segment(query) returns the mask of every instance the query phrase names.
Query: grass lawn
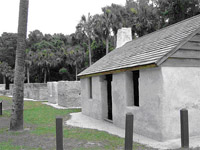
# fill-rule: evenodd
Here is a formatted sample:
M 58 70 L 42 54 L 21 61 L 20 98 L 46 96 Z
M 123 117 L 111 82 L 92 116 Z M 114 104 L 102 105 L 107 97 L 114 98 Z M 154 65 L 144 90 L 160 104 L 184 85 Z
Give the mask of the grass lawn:
M 41 150 L 45 149 L 50 150 L 56 150 L 55 139 L 55 117 L 59 116 L 63 117 L 63 121 L 67 121 L 70 117 L 69 113 L 80 112 L 82 109 L 72 109 L 64 110 L 56 109 L 50 106 L 45 105 L 40 102 L 24 101 L 24 131 L 13 132 L 9 131 L 10 110 L 3 110 L 3 116 L 0 116 L 0 150 L 19 150 L 23 149 L 32 150 Z M 89 129 L 85 129 L 68 126 L 64 126 L 63 130 L 64 140 L 64 148 L 71 150 L 108 150 L 106 149 L 115 150 L 119 150 L 124 148 L 124 139 L 113 135 L 111 135 L 105 132 Z M 0 96 L 0 100 L 3 100 L 3 105 L 12 105 L 12 99 L 4 96 Z M 139 144 L 134 143 L 134 150 L 151 149 Z

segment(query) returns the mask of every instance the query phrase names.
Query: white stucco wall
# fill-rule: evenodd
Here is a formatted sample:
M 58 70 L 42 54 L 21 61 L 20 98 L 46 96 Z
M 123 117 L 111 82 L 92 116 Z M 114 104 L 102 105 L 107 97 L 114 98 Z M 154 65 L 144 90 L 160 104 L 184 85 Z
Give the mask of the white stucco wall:
M 161 115 L 162 109 L 161 105 L 162 105 L 161 99 L 162 91 L 162 81 L 161 68 L 153 68 L 140 71 L 139 85 L 140 93 L 140 107 L 134 106 L 127 106 L 128 101 L 133 100 L 133 91 L 132 72 L 124 72 L 116 74 L 113 74 L 112 89 L 112 103 L 113 123 L 117 126 L 123 128 L 125 127 L 125 116 L 127 112 L 131 112 L 135 115 L 134 126 L 134 132 L 158 140 L 162 140 L 162 133 L 161 129 L 162 125 L 162 119 Z M 98 76 L 96 77 L 92 77 L 92 84 L 93 98 L 89 100 L 89 79 L 87 78 L 81 79 L 82 99 L 82 113 L 97 119 L 103 119 L 107 118 L 107 114 L 108 110 L 107 105 L 107 83 L 104 76 Z
M 24 86 L 24 97 L 27 98 L 28 98 L 41 101 L 46 100 L 48 99 L 47 84 L 48 83 L 25 83 Z M 13 95 L 13 89 L 14 85 L 12 84 L 10 84 L 10 94 Z
M 80 81 L 60 81 L 58 82 L 49 82 L 47 83 L 48 93 L 48 102 L 51 103 L 58 104 L 58 105 L 66 107 L 71 108 L 81 107 L 81 86 Z
M 0 90 L 5 90 L 5 84 L 0 84 Z
M 125 125 L 125 116 L 127 112 L 132 112 L 134 115 L 134 132 L 141 135 L 160 141 L 164 141 L 172 139 L 180 138 L 180 110 L 183 108 L 187 108 L 189 112 L 189 128 L 190 136 L 199 136 L 200 134 L 200 113 L 200 68 L 196 67 L 168 67 L 165 66 L 161 67 L 145 69 L 140 70 L 139 87 L 139 100 L 140 106 L 130 106 L 131 102 L 129 101 L 133 100 L 133 89 L 132 72 L 125 72 L 113 74 L 112 89 L 112 104 L 113 124 L 124 129 Z M 93 86 L 93 99 L 89 99 L 89 78 L 81 79 L 82 97 L 82 108 L 83 114 L 90 116 L 97 119 L 103 119 L 107 117 L 107 84 L 105 79 L 104 81 L 105 76 L 100 76 L 96 77 L 92 77 Z
M 89 78 L 87 78 L 81 79 L 81 94 L 82 112 L 84 114 L 97 119 L 103 119 L 106 114 L 107 108 L 106 110 L 107 104 L 106 105 L 107 100 L 107 96 L 106 89 L 103 87 L 106 87 L 106 82 L 102 76 L 98 76 L 96 77 L 92 77 L 92 98 L 93 99 L 89 98 Z
M 162 71 L 164 84 L 163 89 L 164 87 L 163 108 L 163 138 L 166 139 L 170 139 L 179 138 L 180 136 L 180 111 L 183 107 L 188 109 L 189 117 L 189 130 L 190 136 L 199 136 L 200 134 L 200 79 L 200 68 L 196 67 L 162 67 Z
M 58 103 L 58 90 L 57 86 L 58 82 L 47 82 L 48 96 L 48 102 L 56 104 Z
M 58 105 L 66 107 L 81 107 L 81 92 L 80 81 L 59 81 L 57 84 L 58 101 Z
M 113 81 L 112 85 L 113 89 L 113 123 L 118 126 L 124 128 L 125 126 L 125 116 L 127 112 L 132 112 L 134 115 L 134 132 L 156 140 L 162 141 L 162 94 L 163 92 L 162 87 L 163 81 L 162 79 L 161 68 L 152 68 L 150 69 L 145 69 L 140 71 L 139 86 L 139 107 L 135 106 L 128 106 L 128 101 L 133 101 L 133 89 L 132 72 L 125 72 L 113 75 Z

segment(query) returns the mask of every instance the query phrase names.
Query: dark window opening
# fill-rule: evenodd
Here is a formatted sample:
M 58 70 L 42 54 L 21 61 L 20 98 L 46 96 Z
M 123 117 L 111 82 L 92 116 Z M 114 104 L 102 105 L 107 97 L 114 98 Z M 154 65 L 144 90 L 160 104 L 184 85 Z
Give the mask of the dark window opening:
M 5 90 L 9 90 L 10 88 L 9 84 L 10 86 L 10 81 L 6 76 L 6 81 Z
M 110 75 L 106 75 L 107 85 L 107 97 L 108 111 L 108 119 L 111 120 L 112 120 L 113 116 L 112 118 L 112 74 L 108 74 Z
M 133 84 L 134 98 L 134 106 L 139 106 L 139 70 L 135 71 L 133 71 Z
M 89 98 L 92 99 L 92 77 L 90 77 L 89 80 Z

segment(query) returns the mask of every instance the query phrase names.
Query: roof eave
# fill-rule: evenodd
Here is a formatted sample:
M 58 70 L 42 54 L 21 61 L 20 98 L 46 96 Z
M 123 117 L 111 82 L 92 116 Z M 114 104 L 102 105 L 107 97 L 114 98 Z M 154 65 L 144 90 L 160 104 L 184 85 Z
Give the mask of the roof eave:
M 118 69 L 108 71 L 95 73 L 82 75 L 78 75 L 78 77 L 82 78 L 86 78 L 95 76 L 99 76 L 104 75 L 118 73 L 128 71 L 140 70 L 143 69 L 156 67 L 158 66 L 154 63 L 149 64 L 143 65 L 131 67 Z

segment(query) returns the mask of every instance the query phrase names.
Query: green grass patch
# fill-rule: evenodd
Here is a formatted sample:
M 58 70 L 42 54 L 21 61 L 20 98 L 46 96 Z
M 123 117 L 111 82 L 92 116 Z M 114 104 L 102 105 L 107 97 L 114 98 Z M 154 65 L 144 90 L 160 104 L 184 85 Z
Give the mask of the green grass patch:
M 35 134 L 39 136 L 55 136 L 56 132 L 55 120 L 57 116 L 62 117 L 63 117 L 63 121 L 65 121 L 69 118 L 69 114 L 75 112 L 79 112 L 82 110 L 80 109 L 56 109 L 50 106 L 42 104 L 42 102 L 24 101 L 24 120 L 25 126 L 30 127 L 31 127 L 30 133 Z M 115 149 L 122 148 L 123 150 L 124 144 L 124 139 L 117 136 L 111 135 L 106 132 L 90 129 L 85 129 L 73 127 L 68 127 L 64 126 L 63 131 L 64 138 L 69 139 L 74 139 L 78 141 L 85 141 L 96 143 L 100 143 L 100 146 L 95 145 L 89 145 L 89 147 L 81 147 L 73 149 L 76 150 L 91 150 L 95 149 L 99 150 L 104 149 Z M 19 150 L 21 147 L 18 146 L 14 147 L 9 143 L 4 143 L 0 142 L 0 147 L 7 148 L 8 150 L 13 149 Z M 0 100 L 2 99 L 7 101 L 12 102 L 12 99 L 4 96 L 0 96 Z M 4 116 L 2 117 L 9 117 L 10 115 L 10 111 L 4 111 Z M 134 150 L 138 149 L 138 146 L 140 150 L 142 146 L 138 144 L 138 145 L 134 144 Z M 5 132 L 9 132 L 8 129 L 0 129 L 0 134 Z M 7 134 L 11 134 L 13 133 L 9 133 Z
M 1 142 L 0 145 L 0 150 L 20 150 L 24 148 L 21 146 L 15 146 L 10 143 L 12 142 Z
M 44 105 L 40 102 L 25 102 L 24 109 L 24 119 L 25 123 L 32 124 L 36 125 L 37 126 L 33 131 L 32 129 L 31 133 L 39 135 L 49 135 L 55 136 L 56 131 L 55 122 L 55 118 L 58 116 L 64 117 L 64 118 L 71 113 L 75 112 L 79 112 L 82 110 L 78 109 L 72 109 L 64 110 L 56 109 L 50 106 Z M 79 140 L 95 141 L 95 142 L 99 141 L 103 141 L 104 145 L 106 143 L 109 145 L 106 145 L 105 149 L 111 149 L 115 147 L 123 146 L 125 141 L 121 138 L 113 135 L 108 134 L 108 133 L 96 130 L 76 128 L 64 127 L 63 131 L 64 137 L 65 138 L 73 138 Z
M 104 144 L 104 148 L 102 149 L 114 149 L 118 147 L 122 147 L 124 144 L 124 139 L 121 138 L 113 135 L 111 135 L 106 132 L 96 130 L 88 129 L 72 128 L 68 129 L 65 129 L 64 132 L 64 137 L 67 138 L 74 138 L 80 140 L 85 140 L 93 142 L 97 142 L 99 141 L 103 143 Z M 94 146 L 93 148 L 90 149 L 94 149 Z
M 2 115 L 3 116 L 0 116 L 1 117 L 10 117 L 11 113 L 11 111 L 9 110 L 3 110 Z
M 0 96 L 0 101 L 5 100 L 12 100 L 12 98 L 5 96 Z
M 6 101 L 6 103 L 9 103 L 7 104 L 12 105 L 12 98 L 11 98 L 4 96 L 0 96 L 0 101 L 3 101 L 3 105 L 4 105 L 4 101 Z M 2 114 L 4 115 L 0 116 L 1 117 L 10 117 L 11 113 L 11 111 L 9 110 L 3 110 Z
M 55 126 L 51 126 L 47 127 L 37 127 L 33 130 L 30 132 L 37 135 L 48 135 L 51 134 L 49 135 L 55 136 L 56 132 L 56 130 Z
M 25 102 L 24 109 L 24 122 L 31 124 L 40 125 L 46 125 L 50 126 L 55 125 L 55 119 L 57 116 L 66 117 L 69 113 L 76 112 L 80 112 L 80 109 L 73 109 L 63 110 L 52 108 L 51 106 L 43 105 L 42 102 Z
M 81 140 L 85 140 L 97 142 L 98 141 L 103 141 L 104 143 L 108 141 L 110 141 L 110 143 L 108 143 L 114 146 L 115 145 L 122 145 L 124 144 L 124 140 L 121 138 L 107 133 L 107 132 L 95 130 L 93 129 L 89 129 L 75 128 L 71 128 L 69 129 L 64 129 L 64 137 L 67 138 L 73 138 Z
M 0 130 L 0 134 L 2 134 L 8 131 L 8 128 L 1 128 Z
M 72 150 L 102 150 L 102 148 L 96 147 L 90 147 L 84 148 L 86 147 L 81 147 L 79 148 L 75 148 Z
M 12 142 L 10 141 L 8 142 L 1 142 L 0 145 L 0 150 L 26 150 L 24 149 L 28 150 L 26 149 L 31 150 L 43 150 L 40 148 L 33 148 L 22 146 L 20 146 L 12 145 Z

